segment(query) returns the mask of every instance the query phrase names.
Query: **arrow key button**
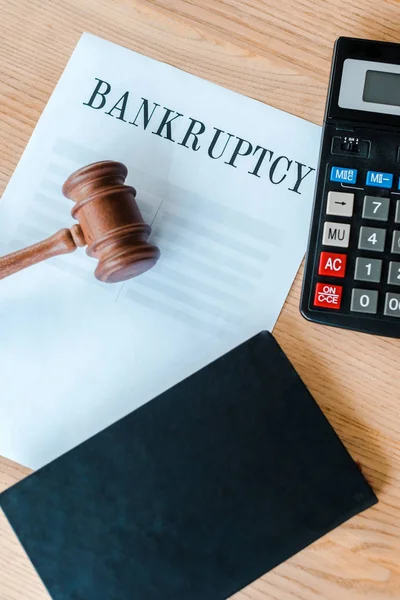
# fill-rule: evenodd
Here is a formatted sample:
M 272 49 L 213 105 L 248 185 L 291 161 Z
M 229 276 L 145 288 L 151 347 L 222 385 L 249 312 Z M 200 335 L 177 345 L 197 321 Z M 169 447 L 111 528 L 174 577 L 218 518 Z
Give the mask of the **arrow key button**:
M 354 201 L 354 194 L 334 191 L 330 191 L 328 194 L 326 212 L 327 215 L 347 217 L 352 217 L 353 213 Z

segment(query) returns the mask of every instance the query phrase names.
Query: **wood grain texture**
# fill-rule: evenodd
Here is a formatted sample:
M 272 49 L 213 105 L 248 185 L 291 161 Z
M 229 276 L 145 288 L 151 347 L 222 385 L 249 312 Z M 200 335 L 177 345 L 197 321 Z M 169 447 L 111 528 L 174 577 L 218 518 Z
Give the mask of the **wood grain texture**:
M 108 283 L 117 283 L 137 276 L 152 268 L 156 263 L 160 255 L 159 249 L 147 241 L 152 227 L 145 223 L 135 199 L 136 189 L 124 184 L 128 172 L 127 167 L 119 162 L 107 160 L 90 164 L 79 169 L 69 176 L 62 189 L 64 195 L 75 202 L 71 212 L 72 216 L 79 221 L 83 236 L 88 246 L 86 251 L 88 255 L 95 258 L 99 261 L 95 270 L 95 276 L 101 281 Z
M 12 253 L 4 256 L 0 257 L 0 279 L 5 278 L 19 271 L 45 260 L 58 255 L 70 253 L 75 251 L 77 247 L 71 232 L 67 227 L 57 232 L 50 237 L 42 241 Z
M 398 0 L 333 0 L 329 2 L 309 0 L 81 0 L 0 0 L 0 192 L 4 188 L 12 173 L 46 102 L 82 32 L 86 30 L 317 123 L 322 120 L 333 40 L 340 35 L 398 41 L 400 30 L 400 4 Z M 361 463 L 364 473 L 377 492 L 380 504 L 352 520 L 236 595 L 235 600 L 387 600 L 400 597 L 400 340 L 390 340 L 310 324 L 300 317 L 298 308 L 302 273 L 300 271 L 275 329 L 275 335 L 354 458 Z M 0 600 L 45 600 L 48 596 L 3 516 L 0 520 Z M 26 469 L 2 459 L 0 463 L 0 487 L 4 489 L 28 474 Z

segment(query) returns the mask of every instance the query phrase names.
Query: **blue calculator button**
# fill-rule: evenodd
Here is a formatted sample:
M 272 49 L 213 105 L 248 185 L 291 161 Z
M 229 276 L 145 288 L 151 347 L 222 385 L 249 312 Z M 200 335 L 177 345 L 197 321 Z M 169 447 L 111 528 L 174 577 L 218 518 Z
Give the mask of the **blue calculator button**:
M 381 172 L 368 171 L 367 174 L 366 185 L 375 187 L 386 188 L 391 188 L 393 184 L 393 174 Z
M 349 184 L 356 184 L 358 169 L 351 169 L 340 167 L 333 166 L 331 169 L 330 180 L 336 182 L 341 182 Z

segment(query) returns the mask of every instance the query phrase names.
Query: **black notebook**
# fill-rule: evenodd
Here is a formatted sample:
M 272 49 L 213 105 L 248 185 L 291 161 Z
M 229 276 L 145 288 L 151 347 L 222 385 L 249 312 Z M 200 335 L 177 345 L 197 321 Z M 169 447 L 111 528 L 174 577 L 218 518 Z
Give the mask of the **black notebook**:
M 53 600 L 224 600 L 349 518 L 374 504 L 377 498 L 272 336 L 264 331 L 3 493 L 0 498 L 1 505 Z

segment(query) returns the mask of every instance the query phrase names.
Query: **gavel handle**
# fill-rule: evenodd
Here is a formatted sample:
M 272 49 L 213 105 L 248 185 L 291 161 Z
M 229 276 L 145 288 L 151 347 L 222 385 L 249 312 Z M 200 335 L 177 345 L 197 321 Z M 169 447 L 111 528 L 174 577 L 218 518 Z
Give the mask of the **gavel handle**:
M 70 253 L 76 250 L 77 247 L 86 245 L 85 239 L 82 231 L 79 225 L 75 225 L 70 229 L 66 228 L 59 231 L 50 237 L 38 243 L 0 258 L 0 279 L 3 279 L 15 273 L 28 267 L 58 255 Z

